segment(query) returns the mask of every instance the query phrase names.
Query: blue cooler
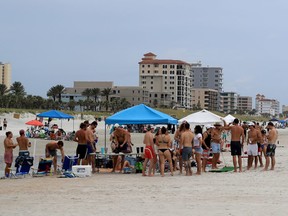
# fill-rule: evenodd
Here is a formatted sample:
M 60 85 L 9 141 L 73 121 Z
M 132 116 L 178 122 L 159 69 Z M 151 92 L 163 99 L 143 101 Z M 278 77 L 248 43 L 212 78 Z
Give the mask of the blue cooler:
M 79 157 L 75 156 L 69 156 L 65 155 L 64 161 L 63 164 L 62 169 L 66 171 L 72 171 L 72 166 L 77 165 L 77 162 Z

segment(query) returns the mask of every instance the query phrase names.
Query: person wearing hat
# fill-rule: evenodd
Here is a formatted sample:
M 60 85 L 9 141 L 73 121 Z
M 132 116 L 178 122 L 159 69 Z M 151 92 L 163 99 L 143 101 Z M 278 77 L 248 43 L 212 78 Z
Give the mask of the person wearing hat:
M 248 161 L 247 170 L 248 170 L 252 167 L 253 161 L 254 159 L 255 161 L 255 169 L 257 168 L 258 158 L 258 147 L 257 143 L 261 141 L 261 133 L 255 127 L 254 122 L 253 124 L 252 122 L 248 124 L 249 129 L 248 134 L 247 140 L 248 148 L 247 146 Z
M 19 134 L 20 136 L 16 138 L 16 140 L 19 146 L 19 156 L 29 156 L 29 152 L 28 148 L 31 147 L 31 144 L 28 139 L 25 135 L 25 132 L 22 128 L 19 132 Z
M 213 155 L 212 162 L 212 169 L 218 169 L 217 164 L 218 160 L 219 162 L 221 147 L 221 140 L 222 142 L 221 136 L 223 128 L 222 127 L 221 123 L 218 122 L 214 124 L 214 127 L 211 132 L 211 146 Z
M 227 125 L 224 119 L 223 118 L 224 125 L 224 129 L 226 130 L 230 130 L 231 132 L 231 146 L 230 144 L 231 153 L 232 159 L 233 157 L 234 172 L 237 172 L 237 157 L 238 159 L 239 172 L 242 172 L 242 159 L 241 157 L 243 145 L 245 140 L 244 129 L 239 125 L 239 121 L 236 117 L 231 125 Z

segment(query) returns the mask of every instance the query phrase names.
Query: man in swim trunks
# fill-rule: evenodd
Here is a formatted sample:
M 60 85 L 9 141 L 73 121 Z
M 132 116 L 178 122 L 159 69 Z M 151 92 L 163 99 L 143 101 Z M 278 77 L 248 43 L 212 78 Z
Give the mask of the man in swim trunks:
M 20 136 L 16 138 L 16 140 L 19 146 L 19 156 L 29 156 L 29 152 L 28 148 L 31 147 L 31 143 L 29 141 L 27 137 L 25 137 L 25 132 L 24 130 L 20 130 L 19 132 Z
M 231 132 L 231 146 L 230 144 L 232 159 L 233 157 L 234 172 L 237 172 L 237 162 L 236 157 L 238 157 L 238 160 L 239 172 L 242 172 L 242 160 L 241 156 L 242 152 L 243 144 L 245 140 L 244 129 L 239 125 L 239 121 L 236 117 L 233 122 L 233 125 L 228 126 L 223 118 L 224 125 L 224 129 L 226 130 L 230 130 Z
M 247 151 L 248 157 L 248 163 L 247 170 L 248 170 L 252 167 L 253 161 L 254 159 L 255 161 L 255 169 L 257 168 L 258 158 L 258 145 L 257 143 L 261 141 L 261 134 L 259 130 L 255 128 L 255 127 L 254 123 L 250 123 L 248 124 L 249 128 L 247 141 L 248 147 Z
M 214 124 L 214 127 L 211 132 L 211 146 L 213 155 L 212 162 L 212 169 L 217 169 L 217 163 L 220 157 L 221 145 L 222 140 L 221 138 L 221 134 L 223 130 L 221 123 L 220 124 L 219 122 Z
M 154 160 L 156 156 L 154 148 L 153 135 L 151 131 L 152 130 L 151 126 L 149 126 L 147 127 L 147 131 L 145 134 L 143 142 L 145 145 L 144 153 L 144 157 L 145 159 L 143 164 L 142 175 L 145 176 L 146 176 L 146 166 L 148 162 L 149 160 L 150 162 L 148 174 L 148 176 L 152 176 L 151 172 L 153 167 L 154 167 Z
M 45 152 L 46 158 L 53 157 L 53 160 L 54 174 L 56 174 L 57 166 L 57 149 L 59 149 L 61 153 L 62 159 L 61 161 L 63 164 L 65 155 L 64 152 L 64 147 L 63 149 L 64 144 L 63 141 L 57 141 L 59 142 L 53 141 L 49 142 L 51 143 L 46 144 Z
M 93 121 L 87 129 L 86 131 L 87 139 L 87 150 L 88 164 L 92 166 L 92 173 L 94 173 L 96 172 L 95 167 L 96 169 L 95 162 L 95 154 L 96 150 L 94 142 L 95 142 L 94 132 L 98 124 L 96 121 Z
M 114 127 L 114 135 L 116 148 L 114 151 L 115 153 L 119 153 L 124 151 L 126 150 L 128 146 L 128 142 L 130 138 L 128 133 L 125 129 L 121 128 L 119 124 L 115 124 Z M 112 172 L 115 172 L 116 164 L 117 164 L 117 160 L 118 156 L 114 156 L 113 159 L 113 168 Z M 122 172 L 123 167 L 124 163 L 125 155 L 122 155 L 121 168 L 120 172 Z
M 265 166 L 264 171 L 267 171 L 270 164 L 270 157 L 271 159 L 271 170 L 274 170 L 275 164 L 276 163 L 275 159 L 276 141 L 278 138 L 278 133 L 273 123 L 271 122 L 269 122 L 267 127 L 269 130 L 267 138 L 268 139 L 268 143 L 266 151 L 266 162 Z
M 180 149 L 184 149 L 182 151 L 182 158 L 185 165 L 186 175 L 187 176 L 191 176 L 192 174 L 191 164 L 190 159 L 192 155 L 192 142 L 194 138 L 194 134 L 190 129 L 190 125 L 187 121 L 184 126 L 184 130 L 181 134 L 180 141 Z
M 13 140 L 12 139 L 13 135 L 11 131 L 7 131 L 9 132 L 6 132 L 6 138 L 4 140 L 4 145 L 5 151 L 4 156 L 4 160 L 6 164 L 5 171 L 5 177 L 9 177 L 10 171 L 11 166 L 13 162 L 13 149 L 19 144 L 13 144 Z
M 80 161 L 82 160 L 82 165 L 83 163 L 83 160 L 86 160 L 87 154 L 87 136 L 86 132 L 87 126 L 85 123 L 81 123 L 80 125 L 80 129 L 75 133 L 74 141 L 79 143 L 78 144 L 76 151 L 76 155 L 79 157 L 78 160 L 77 164 L 80 165 Z M 86 161 L 84 162 L 85 164 L 86 162 Z

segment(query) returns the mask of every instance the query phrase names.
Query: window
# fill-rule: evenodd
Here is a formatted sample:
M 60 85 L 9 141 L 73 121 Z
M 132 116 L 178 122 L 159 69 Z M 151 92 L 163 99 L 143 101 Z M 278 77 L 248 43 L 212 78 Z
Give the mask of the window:
M 142 67 L 143 68 L 146 66 L 143 64 Z
M 151 90 L 153 90 L 153 86 L 151 86 Z
M 175 68 L 175 65 L 170 65 L 170 68 L 173 69 Z
M 165 83 L 166 84 L 167 84 L 166 80 Z
M 153 77 L 150 78 L 153 79 Z
M 154 73 L 157 74 L 158 74 L 158 70 L 155 70 Z
M 164 65 L 161 67 L 166 68 L 167 68 L 167 65 Z
M 154 67 L 159 67 L 159 64 L 154 64 Z
M 170 71 L 170 75 L 172 75 L 176 73 L 174 71 Z
M 150 68 L 150 65 L 148 65 L 148 68 Z
M 167 71 L 163 71 L 163 74 L 167 74 Z
M 157 98 L 159 96 L 156 94 L 154 94 L 154 97 Z
M 146 71 L 149 73 L 147 74 L 150 74 L 150 70 Z
M 142 73 L 144 73 L 144 70 L 142 70 Z
M 151 84 L 153 84 L 153 81 L 151 81 Z

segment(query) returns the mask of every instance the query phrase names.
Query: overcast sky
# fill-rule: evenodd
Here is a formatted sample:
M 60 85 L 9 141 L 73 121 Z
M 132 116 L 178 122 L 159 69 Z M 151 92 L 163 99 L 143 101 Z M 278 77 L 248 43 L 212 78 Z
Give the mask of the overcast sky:
M 268 98 L 278 99 L 282 105 L 288 103 L 287 89 L 288 35 L 287 21 L 288 17 L 288 0 L 243 0 L 239 1 L 223 0 L 144 0 L 73 0 L 16 0 L 10 1 L 0 0 L 0 61 L 12 63 L 12 81 L 19 81 L 23 83 L 28 94 L 40 95 L 45 97 L 49 87 L 59 84 L 69 87 L 73 86 L 73 81 L 114 81 L 114 85 L 138 85 L 138 64 L 144 53 L 151 52 L 155 53 L 159 59 L 177 59 L 189 62 L 201 61 L 203 65 L 223 67 L 225 91 L 235 91 L 244 96 L 253 96 L 253 101 L 257 93 L 263 94 Z

